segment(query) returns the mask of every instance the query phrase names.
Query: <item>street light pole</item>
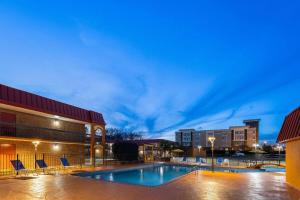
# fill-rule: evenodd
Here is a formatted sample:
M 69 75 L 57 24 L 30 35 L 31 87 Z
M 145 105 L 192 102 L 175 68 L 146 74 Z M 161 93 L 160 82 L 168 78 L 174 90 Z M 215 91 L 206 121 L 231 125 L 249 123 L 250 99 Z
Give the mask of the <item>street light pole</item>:
M 259 144 L 255 144 L 257 143 L 253 144 L 253 146 L 255 149 L 255 161 L 257 165 L 257 147 L 259 147 Z
M 37 156 L 37 148 L 40 142 L 38 141 L 33 141 L 32 144 L 34 145 L 35 149 L 35 157 L 34 155 L 35 159 L 35 170 L 37 168 L 36 164 Z
M 210 141 L 211 145 L 211 149 L 212 163 L 212 167 L 211 165 L 212 169 L 212 172 L 214 172 L 214 151 L 213 153 L 214 149 L 214 142 L 216 138 L 213 136 L 209 136 L 211 137 L 208 137 L 209 142 Z
M 199 152 L 198 150 L 199 156 L 200 156 L 202 146 L 199 145 L 198 148 Z

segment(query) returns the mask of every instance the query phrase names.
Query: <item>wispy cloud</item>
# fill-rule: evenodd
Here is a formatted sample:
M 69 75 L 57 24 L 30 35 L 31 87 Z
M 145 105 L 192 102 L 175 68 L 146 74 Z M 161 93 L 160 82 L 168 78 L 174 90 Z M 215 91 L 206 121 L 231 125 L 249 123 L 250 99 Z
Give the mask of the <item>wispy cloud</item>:
M 104 26 L 105 18 L 93 16 L 89 23 L 77 16 L 67 16 L 67 27 L 46 20 L 8 13 L 0 13 L 1 18 L 0 25 L 6 29 L 0 29 L 0 79 L 3 83 L 89 109 L 93 109 L 103 113 L 108 126 L 120 127 L 144 132 L 146 137 L 152 137 L 174 139 L 174 131 L 180 128 L 226 128 L 231 125 L 241 124 L 244 118 L 262 118 L 262 135 L 275 137 L 280 127 L 284 115 L 298 105 L 300 100 L 300 77 L 298 48 L 299 44 L 296 36 L 290 42 L 288 36 L 281 38 L 281 32 L 270 32 L 259 35 L 253 33 L 244 35 L 242 31 L 236 34 L 231 33 L 240 29 L 229 23 L 231 29 L 222 28 L 226 31 L 226 38 L 219 29 L 213 29 L 206 16 L 201 16 L 201 26 L 196 21 L 188 27 L 188 20 L 183 20 L 182 29 L 166 27 L 147 27 L 142 30 L 136 26 L 126 29 L 127 24 L 122 27 L 127 34 L 116 31 L 110 35 L 110 26 Z M 241 23 L 239 27 L 244 27 L 245 24 L 240 17 L 235 23 Z M 211 21 L 219 23 L 220 15 Z M 229 14 L 230 22 L 234 15 Z M 161 38 L 157 36 L 166 34 Z M 296 31 L 291 31 L 295 35 Z

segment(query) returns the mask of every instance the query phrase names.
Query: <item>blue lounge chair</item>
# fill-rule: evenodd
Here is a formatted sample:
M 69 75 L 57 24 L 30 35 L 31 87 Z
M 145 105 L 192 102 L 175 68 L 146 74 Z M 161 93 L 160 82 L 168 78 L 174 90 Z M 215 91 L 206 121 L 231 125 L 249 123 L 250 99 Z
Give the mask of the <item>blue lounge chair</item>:
M 51 167 L 48 167 L 48 166 L 45 162 L 44 160 L 36 160 L 36 162 L 39 168 L 44 170 L 43 171 L 44 173 L 46 169 L 47 170 L 52 171 L 50 170 L 55 171 L 55 168 Z
M 34 171 L 35 170 L 30 170 L 25 168 L 23 164 L 20 160 L 12 160 L 10 161 L 12 165 L 17 173 L 18 174 L 22 172 L 26 173 L 25 174 L 25 175 L 29 175 L 27 174 Z
M 44 160 L 36 160 L 36 162 L 39 168 L 44 169 L 48 167 Z
M 203 158 L 200 159 L 201 164 L 206 164 L 207 162 L 207 160 Z
M 187 157 L 183 157 L 182 163 L 183 162 L 187 162 Z
M 67 158 L 62 157 L 61 159 L 60 157 L 60 160 L 63 166 L 66 167 L 70 167 L 70 165 L 67 159 Z
M 221 164 L 220 165 L 223 163 L 224 159 L 225 158 L 219 157 L 217 159 L 217 164 Z
M 199 156 L 197 156 L 196 159 L 196 163 L 197 165 L 201 165 L 202 163 L 202 158 Z
M 197 158 L 196 156 L 196 163 L 203 164 L 207 163 L 206 162 L 206 159 L 202 158 L 198 156 Z
M 68 160 L 66 160 L 68 159 L 63 157 L 61 158 L 60 159 L 62 166 L 63 164 L 64 169 L 69 168 L 75 167 L 70 165 Z

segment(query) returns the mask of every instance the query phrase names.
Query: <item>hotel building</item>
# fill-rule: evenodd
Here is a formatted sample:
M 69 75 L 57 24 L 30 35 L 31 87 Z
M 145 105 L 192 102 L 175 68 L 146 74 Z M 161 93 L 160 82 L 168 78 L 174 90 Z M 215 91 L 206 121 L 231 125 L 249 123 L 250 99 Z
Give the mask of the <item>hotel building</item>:
M 211 147 L 211 144 L 208 139 L 209 137 L 213 136 L 217 139 L 215 139 L 214 148 L 220 150 L 231 149 L 231 142 L 232 144 L 231 137 L 231 131 L 227 129 L 221 129 L 219 130 L 203 130 L 199 131 L 200 133 L 200 146 L 203 147 L 207 147 L 205 148 Z
M 175 133 L 175 141 L 180 145 L 184 147 L 196 147 L 200 145 L 200 133 L 194 129 L 181 129 L 176 132 Z
M 102 148 L 105 144 L 105 123 L 102 114 L 97 112 L 80 108 L 41 96 L 0 84 L 0 155 L 32 154 L 32 153 L 55 154 L 73 154 L 84 155 L 84 152 L 88 153 L 91 163 L 95 162 L 95 152 L 98 152 L 103 157 L 105 151 L 102 151 Z
M 196 148 L 196 147 L 200 146 L 204 148 L 210 148 L 211 144 L 208 139 L 208 137 L 213 136 L 216 138 L 214 145 L 216 150 L 226 150 L 224 149 L 232 150 L 247 151 L 253 149 L 255 144 L 258 144 L 259 130 L 259 121 L 261 120 L 257 119 L 249 120 L 244 120 L 244 126 L 232 126 L 227 129 L 211 130 L 205 130 L 185 129 L 181 129 L 175 133 L 175 139 L 178 144 L 184 147 L 192 147 Z
M 258 139 L 257 136 L 257 130 L 255 127 L 245 126 L 232 126 L 228 129 L 231 131 L 232 147 L 232 150 L 238 150 L 240 151 L 249 150 L 253 149 L 255 144 L 257 144 Z

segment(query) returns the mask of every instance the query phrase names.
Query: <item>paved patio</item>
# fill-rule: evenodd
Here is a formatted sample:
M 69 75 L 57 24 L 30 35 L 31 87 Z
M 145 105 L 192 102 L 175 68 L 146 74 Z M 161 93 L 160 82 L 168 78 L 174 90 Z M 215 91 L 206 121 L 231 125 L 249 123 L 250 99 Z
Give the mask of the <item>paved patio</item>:
M 274 173 L 257 173 L 241 174 L 214 172 L 216 173 L 199 171 L 198 175 L 194 172 L 172 182 L 158 187 L 151 187 L 137 186 L 86 179 L 87 178 L 77 177 L 70 175 L 61 175 L 57 176 L 47 175 L 42 175 L 38 177 L 19 179 L 10 179 L 0 180 L 0 200 L 34 200 L 38 199 L 59 200 L 147 200 L 166 200 L 170 199 L 175 200 L 194 200 L 205 199 L 209 200 L 230 199 L 256 199 L 296 199 L 300 199 L 300 193 L 285 184 L 285 178 L 284 174 Z

